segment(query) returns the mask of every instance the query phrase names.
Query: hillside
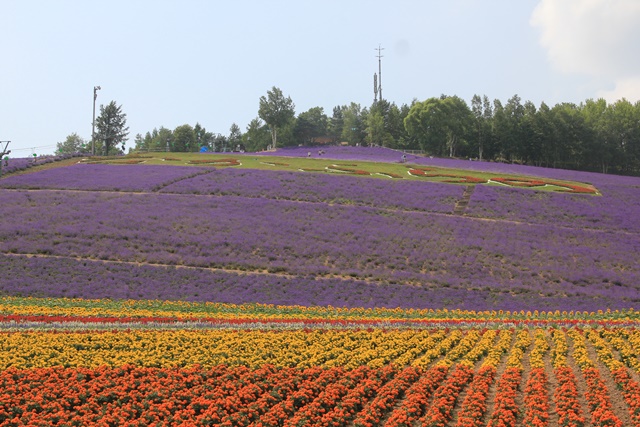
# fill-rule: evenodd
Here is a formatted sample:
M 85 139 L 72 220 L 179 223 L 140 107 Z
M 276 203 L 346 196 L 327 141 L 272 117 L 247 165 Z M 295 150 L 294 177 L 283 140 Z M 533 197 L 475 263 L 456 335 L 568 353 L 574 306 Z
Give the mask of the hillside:
M 5 219 L 0 226 L 1 292 L 6 295 L 88 298 L 151 299 L 348 307 L 456 308 L 476 310 L 584 310 L 640 308 L 637 254 L 640 229 L 640 179 L 481 162 L 409 157 L 406 163 L 416 168 L 441 167 L 485 173 L 501 173 L 550 180 L 565 180 L 594 186 L 600 195 L 581 194 L 499 185 L 460 185 L 416 179 L 373 179 L 352 173 L 302 172 L 275 168 L 271 170 L 219 165 L 154 165 L 144 159 L 131 164 L 80 164 L 4 177 L 0 181 L 0 203 Z M 344 169 L 371 168 L 371 163 L 398 164 L 401 155 L 393 150 L 336 146 L 311 156 L 340 161 Z M 286 149 L 270 154 L 269 161 L 284 164 L 287 159 L 308 157 L 309 149 Z M 232 156 L 241 163 L 256 160 L 255 154 Z
M 381 149 L 327 148 L 323 154 L 296 148 L 258 155 L 165 154 L 78 160 L 31 167 L 0 179 L 0 266 L 0 427 L 44 425 L 149 426 L 272 426 L 357 427 L 640 426 L 640 316 L 638 312 L 639 179 L 475 162 L 409 157 L 405 164 L 395 151 Z

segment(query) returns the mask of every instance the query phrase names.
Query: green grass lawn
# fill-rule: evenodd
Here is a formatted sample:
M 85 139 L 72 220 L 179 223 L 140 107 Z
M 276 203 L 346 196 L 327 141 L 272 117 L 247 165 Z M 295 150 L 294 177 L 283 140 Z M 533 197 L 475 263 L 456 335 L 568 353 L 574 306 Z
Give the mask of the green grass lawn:
M 307 172 L 355 175 L 377 179 L 399 179 L 438 182 L 465 185 L 480 184 L 529 188 L 541 191 L 558 191 L 565 192 L 569 189 L 578 189 L 587 194 L 598 194 L 596 189 L 589 184 L 520 175 L 500 174 L 478 171 L 427 166 L 422 165 L 363 161 L 348 161 L 323 158 L 287 157 L 226 153 L 215 154 L 187 153 L 172 153 L 133 154 L 122 157 L 93 157 L 82 161 L 115 164 L 139 164 L 213 166 L 219 168 L 232 167 L 237 168 Z

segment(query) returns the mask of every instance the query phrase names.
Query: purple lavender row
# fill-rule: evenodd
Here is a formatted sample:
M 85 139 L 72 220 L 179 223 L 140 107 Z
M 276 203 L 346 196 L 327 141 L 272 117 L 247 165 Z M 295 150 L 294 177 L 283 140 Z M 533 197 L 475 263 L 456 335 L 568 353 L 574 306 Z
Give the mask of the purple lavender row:
M 2 175 L 14 172 L 25 170 L 35 166 L 46 164 L 79 156 L 80 155 L 59 155 L 55 156 L 44 156 L 33 158 L 34 157 L 26 158 L 16 158 L 2 159 Z
M 0 188 L 53 189 L 95 190 L 124 191 L 152 191 L 179 180 L 204 173 L 211 172 L 214 168 L 184 166 L 142 165 L 77 164 L 70 166 L 45 170 L 23 175 L 13 176 L 0 180 Z
M 338 275 L 360 279 L 371 278 L 382 283 L 423 285 L 443 289 L 470 290 L 495 294 L 509 293 L 513 295 L 539 293 L 547 296 L 580 294 L 595 298 L 603 292 L 626 306 L 639 307 L 640 284 L 637 254 L 640 249 L 637 235 L 558 227 L 552 225 L 516 224 L 418 212 L 395 212 L 360 206 L 331 206 L 229 196 L 222 198 L 192 197 L 188 195 L 163 194 L 38 192 L 0 191 L 0 204 L 6 217 L 21 220 L 0 222 L 0 252 L 33 253 L 167 264 L 281 272 L 307 277 Z
M 474 310 L 548 310 L 567 310 L 594 311 L 607 307 L 614 309 L 625 309 L 639 304 L 630 304 L 604 289 L 599 293 L 587 294 L 580 293 L 548 296 L 539 292 L 523 292 L 517 293 L 497 292 L 486 289 L 460 289 L 394 284 L 373 284 L 354 279 L 345 280 L 302 277 L 288 278 L 271 275 L 241 274 L 212 270 L 109 263 L 86 260 L 35 258 L 0 255 L 0 263 L 3 267 L 3 273 L 0 277 L 0 291 L 3 295 L 45 297 L 133 299 L 201 301 L 212 301 L 237 304 L 256 303 L 290 305 L 351 307 L 451 308 Z
M 244 169 L 220 169 L 211 173 L 179 181 L 162 189 L 161 192 L 191 194 L 231 195 L 247 197 L 263 197 L 271 199 L 279 199 L 342 204 L 353 204 L 410 210 L 418 210 L 438 212 L 452 212 L 456 201 L 462 197 L 464 187 L 446 184 L 412 181 L 401 181 L 366 179 L 355 177 L 283 171 L 268 171 Z
M 540 192 L 523 189 L 486 186 L 476 186 L 465 214 L 475 217 L 502 219 L 577 228 L 585 228 L 640 233 L 640 193 L 637 187 L 604 184 L 599 187 L 603 194 L 601 197 L 555 193 Z
M 640 233 L 640 178 L 555 169 L 499 163 L 433 158 L 409 155 L 408 162 L 416 164 L 511 174 L 521 174 L 551 179 L 567 180 L 594 184 L 603 196 L 599 197 L 577 194 L 566 194 L 496 186 L 477 185 L 465 214 L 473 216 L 545 224 L 552 223 L 569 227 L 619 230 Z M 402 155 L 399 151 L 378 147 L 367 148 L 355 147 L 326 147 L 324 157 L 346 160 L 360 160 L 399 161 Z M 306 156 L 308 149 L 295 147 L 277 150 L 277 155 Z

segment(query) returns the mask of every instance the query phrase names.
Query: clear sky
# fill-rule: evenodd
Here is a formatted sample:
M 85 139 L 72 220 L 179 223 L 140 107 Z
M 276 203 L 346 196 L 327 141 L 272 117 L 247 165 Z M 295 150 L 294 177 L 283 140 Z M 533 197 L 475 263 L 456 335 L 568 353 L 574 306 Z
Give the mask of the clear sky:
M 577 103 L 604 96 L 610 103 L 623 97 L 633 102 L 640 100 L 640 0 L 254 0 L 215 1 L 197 0 L 0 0 L 0 140 L 11 140 L 12 158 L 49 153 L 72 132 L 90 140 L 94 86 L 101 85 L 95 110 L 112 100 L 121 105 L 131 131 L 126 147 L 132 147 L 135 136 L 162 126 L 173 129 L 178 125 L 199 123 L 209 131 L 227 135 L 233 122 L 243 130 L 258 113 L 259 98 L 275 85 L 292 98 L 297 114 L 319 105 L 330 117 L 334 106 L 355 102 L 366 108 L 373 102 L 373 76 L 378 70 L 377 47 L 382 46 L 382 95 L 398 105 L 443 94 L 459 96 L 469 104 L 474 93 L 505 102 L 515 94 L 536 104 Z

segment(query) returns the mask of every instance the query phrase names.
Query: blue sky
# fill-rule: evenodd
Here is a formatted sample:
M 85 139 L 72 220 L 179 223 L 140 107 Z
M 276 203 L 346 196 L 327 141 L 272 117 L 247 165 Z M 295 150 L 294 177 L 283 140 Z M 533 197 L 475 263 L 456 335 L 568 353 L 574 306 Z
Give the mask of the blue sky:
M 1 31 L 0 42 L 0 140 L 11 140 L 12 158 L 49 153 L 72 132 L 90 139 L 94 85 L 100 85 L 96 107 L 114 100 L 126 114 L 131 136 L 126 147 L 132 147 L 134 136 L 162 126 L 172 129 L 179 125 L 199 123 L 209 131 L 228 135 L 232 122 L 244 129 L 258 114 L 259 98 L 275 85 L 294 100 L 296 114 L 320 105 L 330 117 L 333 107 L 354 102 L 368 108 L 373 100 L 373 74 L 379 71 L 376 48 L 382 45 L 382 87 L 384 98 L 399 105 L 443 94 L 459 96 L 469 103 L 474 93 L 505 102 L 515 94 L 536 104 L 579 103 L 600 96 L 612 102 L 623 97 L 633 102 L 640 100 L 640 25 L 640 1 L 634 0 L 361 0 L 286 1 L 122 0 L 102 1 L 70 0 L 0 0 Z

